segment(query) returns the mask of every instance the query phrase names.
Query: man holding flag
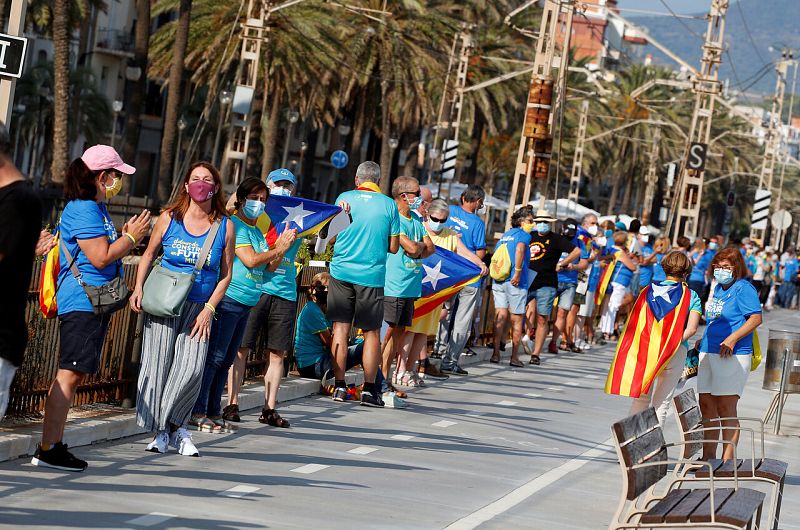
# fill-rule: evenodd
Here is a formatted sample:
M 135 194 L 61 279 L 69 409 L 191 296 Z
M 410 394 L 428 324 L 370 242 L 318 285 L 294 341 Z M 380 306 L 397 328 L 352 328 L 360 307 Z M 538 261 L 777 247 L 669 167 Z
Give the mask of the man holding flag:
M 393 361 L 397 356 L 400 350 L 405 329 L 412 324 L 415 301 L 421 296 L 422 284 L 422 259 L 434 254 L 434 246 L 421 222 L 413 217 L 412 210 L 419 209 L 423 201 L 419 184 L 416 178 L 400 176 L 392 185 L 392 194 L 398 210 L 400 223 L 400 252 L 387 254 L 386 273 L 384 291 L 384 321 L 390 325 L 383 348 L 383 358 L 382 371 L 388 376 Z M 409 377 L 416 380 L 416 372 L 411 368 Z
M 684 283 L 693 268 L 690 259 L 680 252 L 672 251 L 663 258 L 662 265 L 667 277 L 665 281 L 655 282 L 645 287 L 637 298 L 618 343 L 614 360 L 609 371 L 605 389 L 605 393 L 633 397 L 634 401 L 629 414 L 633 415 L 651 406 L 655 407 L 659 422 L 663 425 L 667 414 L 670 400 L 684 367 L 688 345 L 687 341 L 697 332 L 702 310 L 699 296 Z
M 349 332 L 353 325 L 363 330 L 364 339 L 363 365 L 365 380 L 361 401 L 363 406 L 384 407 L 379 390 L 375 386 L 375 379 L 380 363 L 380 331 L 384 314 L 384 289 L 387 255 L 397 253 L 400 246 L 400 220 L 396 203 L 380 192 L 380 167 L 376 162 L 368 161 L 358 165 L 355 178 L 356 189 L 341 194 L 335 202 L 351 216 L 352 223 L 336 236 L 330 269 L 331 279 L 329 286 L 327 317 L 333 324 L 333 345 L 335 381 L 333 400 L 339 402 L 345 401 L 347 395 L 345 372 Z

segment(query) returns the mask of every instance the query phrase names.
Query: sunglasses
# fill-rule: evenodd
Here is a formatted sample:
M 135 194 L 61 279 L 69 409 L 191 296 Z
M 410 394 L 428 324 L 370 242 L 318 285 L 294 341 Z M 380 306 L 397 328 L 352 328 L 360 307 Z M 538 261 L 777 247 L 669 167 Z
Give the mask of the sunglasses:
M 448 218 L 437 218 L 430 215 L 430 220 L 434 221 L 435 222 L 443 223 L 448 220 L 446 219 Z

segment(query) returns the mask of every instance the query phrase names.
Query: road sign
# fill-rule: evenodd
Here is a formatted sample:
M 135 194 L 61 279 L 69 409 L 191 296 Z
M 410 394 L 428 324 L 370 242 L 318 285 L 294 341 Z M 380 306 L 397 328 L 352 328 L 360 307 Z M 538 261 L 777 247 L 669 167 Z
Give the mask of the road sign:
M 22 37 L 13 36 L 0 33 L 0 76 L 17 78 L 21 77 L 22 73 L 27 43 L 27 39 Z
M 753 207 L 753 212 L 751 222 L 751 229 L 765 230 L 767 227 L 767 221 L 769 214 L 769 210 L 771 198 L 771 190 L 765 189 L 756 189 L 755 201 Z
M 338 150 L 333 152 L 330 159 L 331 163 L 335 168 L 340 169 L 344 168 L 348 165 L 349 159 L 347 153 L 341 150 Z
M 443 145 L 442 154 L 442 168 L 441 179 L 446 180 L 452 180 L 455 176 L 455 168 L 459 144 L 457 141 L 449 140 L 445 140 Z
M 791 225 L 792 221 L 792 217 L 790 213 L 785 209 L 781 209 L 773 213 L 771 217 L 772 224 L 775 229 L 780 230 L 784 230 L 788 229 Z
M 699 143 L 692 143 L 690 147 L 687 162 L 687 169 L 702 171 L 705 166 L 707 150 L 707 144 Z

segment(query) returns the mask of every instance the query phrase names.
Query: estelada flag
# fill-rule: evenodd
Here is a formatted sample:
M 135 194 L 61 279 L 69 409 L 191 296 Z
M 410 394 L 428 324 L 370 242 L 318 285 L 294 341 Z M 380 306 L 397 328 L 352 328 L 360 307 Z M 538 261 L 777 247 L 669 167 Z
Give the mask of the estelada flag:
M 672 358 L 680 346 L 687 321 L 692 294 L 686 284 L 656 282 L 646 287 L 639 295 L 629 316 L 617 346 L 614 360 L 610 368 L 605 388 L 606 393 L 636 398 L 649 392 L 652 383 L 655 378 Z
M 602 302 L 612 277 L 621 251 L 616 251 L 613 258 L 608 264 L 602 272 L 598 286 L 595 292 L 595 306 L 599 306 Z
M 480 268 L 468 260 L 452 252 L 437 246 L 434 254 L 424 259 L 422 263 L 424 275 L 422 281 L 422 296 L 415 303 L 414 319 L 421 318 L 429 313 L 464 287 L 480 278 Z
M 60 241 L 59 232 L 55 231 L 55 245 L 46 255 L 42 266 L 40 280 L 39 305 L 44 318 L 49 319 L 57 316 L 57 300 L 56 296 L 58 288 L 58 279 L 60 268 Z
M 267 243 L 271 246 L 280 234 L 287 229 L 296 229 L 298 238 L 314 234 L 320 231 L 328 221 L 342 211 L 340 207 L 298 197 L 270 195 L 267 202 L 265 212 L 258 219 L 256 225 L 265 235 Z

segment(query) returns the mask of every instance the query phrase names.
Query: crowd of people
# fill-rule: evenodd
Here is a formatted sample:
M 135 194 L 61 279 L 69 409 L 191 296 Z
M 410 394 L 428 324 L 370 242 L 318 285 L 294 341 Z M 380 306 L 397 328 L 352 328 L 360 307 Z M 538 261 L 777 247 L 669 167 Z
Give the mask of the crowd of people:
M 404 387 L 424 386 L 427 379 L 469 375 L 459 362 L 475 330 L 483 293 L 492 292 L 494 311 L 493 363 L 499 363 L 511 327 L 510 366 L 518 368 L 540 364 L 542 352 L 579 351 L 622 337 L 637 311 L 651 311 L 637 302 L 640 292 L 652 291 L 673 304 L 664 311 L 685 311 L 686 323 L 651 392 L 636 396 L 632 411 L 652 403 L 662 419 L 705 305 L 706 332 L 697 344 L 700 354 L 699 389 L 704 413 L 733 417 L 753 349 L 751 333 L 760 322 L 761 310 L 775 303 L 796 308 L 797 257 L 791 251 L 782 256 L 747 241 L 723 248 L 720 235 L 704 240 L 656 238 L 639 222 L 600 221 L 594 214 L 558 223 L 548 212 L 525 206 L 513 213 L 510 229 L 499 237 L 492 256 L 508 256 L 507 274 L 492 273 L 490 292 L 484 288 L 490 266 L 483 218 L 485 194 L 481 186 L 467 186 L 457 206 L 436 198 L 413 177 L 399 177 L 391 183 L 391 198 L 380 191 L 380 165 L 368 161 L 357 167 L 353 190 L 342 193 L 335 202 L 349 217 L 350 225 L 335 236 L 329 269 L 312 277 L 308 300 L 297 317 L 296 256 L 303 239 L 289 228 L 269 243 L 257 223 L 271 195 L 291 196 L 297 192 L 297 178 L 285 168 L 241 182 L 227 204 L 219 172 L 208 162 L 191 164 L 175 199 L 153 220 L 147 210 L 127 220 L 118 235 L 105 202 L 120 190 L 123 176 L 135 172 L 110 146 L 93 146 L 72 162 L 64 178 L 65 206 L 57 227 L 60 264 L 56 296 L 60 331 L 59 368 L 46 399 L 42 438 L 31 463 L 75 472 L 86 469 L 87 463 L 73 455 L 63 441 L 64 427 L 73 396 L 86 376 L 97 371 L 111 314 L 126 302 L 145 318 L 136 407 L 137 423 L 154 434 L 146 450 L 166 454 L 171 446 L 184 456 L 200 456 L 190 431 L 231 432 L 241 420 L 238 401 L 246 360 L 262 333 L 268 349 L 263 408 L 258 421 L 277 428 L 291 427 L 276 409 L 287 353 L 292 350 L 299 375 L 328 382 L 334 403 L 357 399 L 363 407 L 406 407 Z M 4 228 L 0 240 L 0 264 L 13 302 L 0 307 L 0 320 L 8 322 L 0 338 L 0 414 L 5 412 L 8 388 L 26 347 L 25 299 L 34 256 L 47 254 L 56 244 L 52 233 L 41 232 L 40 203 L 11 162 L 9 134 L 0 126 L 0 201 Z M 481 276 L 431 312 L 415 319 L 415 302 L 422 296 L 423 260 L 440 248 L 453 252 L 477 266 Z M 147 240 L 131 293 L 120 279 L 121 259 Z M 345 372 L 360 364 L 365 379 L 359 395 L 346 384 Z M 227 386 L 227 406 L 221 403 Z

